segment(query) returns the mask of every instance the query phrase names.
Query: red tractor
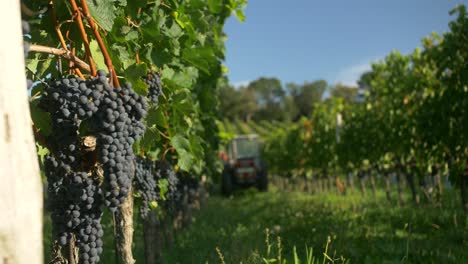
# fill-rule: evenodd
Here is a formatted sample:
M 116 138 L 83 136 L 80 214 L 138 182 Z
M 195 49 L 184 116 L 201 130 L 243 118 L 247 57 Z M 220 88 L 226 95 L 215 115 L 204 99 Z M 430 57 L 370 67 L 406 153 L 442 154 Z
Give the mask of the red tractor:
M 235 189 L 244 188 L 255 186 L 261 191 L 267 191 L 268 187 L 267 171 L 264 163 L 261 158 L 259 147 L 258 136 L 254 134 L 244 135 L 236 136 L 228 143 L 227 152 L 227 158 L 225 161 L 221 184 L 222 193 L 228 197 Z

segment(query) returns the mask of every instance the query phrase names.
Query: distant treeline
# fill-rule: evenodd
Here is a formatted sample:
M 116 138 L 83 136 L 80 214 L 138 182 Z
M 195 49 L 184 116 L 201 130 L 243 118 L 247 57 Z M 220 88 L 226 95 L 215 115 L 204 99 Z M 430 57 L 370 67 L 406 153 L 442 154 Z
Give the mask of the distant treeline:
M 312 115 L 315 104 L 330 97 L 340 97 L 347 101 L 355 100 L 358 92 L 358 87 L 344 85 L 339 83 L 331 86 L 324 80 L 318 80 L 302 84 L 290 83 L 283 86 L 281 81 L 276 78 L 268 78 L 262 77 L 251 82 L 246 86 L 238 87 L 234 87 L 230 85 L 226 85 L 220 89 L 219 93 L 221 118 L 232 120 L 242 120 L 246 122 L 263 120 L 270 121 L 296 121 L 303 117 L 308 117 Z M 366 88 L 365 81 L 366 74 L 364 74 L 359 82 L 360 88 Z

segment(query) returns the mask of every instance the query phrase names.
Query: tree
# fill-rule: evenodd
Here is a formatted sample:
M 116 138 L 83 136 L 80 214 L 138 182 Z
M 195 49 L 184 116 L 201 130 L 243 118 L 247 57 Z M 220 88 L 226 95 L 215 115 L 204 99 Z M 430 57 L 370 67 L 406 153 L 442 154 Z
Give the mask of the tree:
M 368 71 L 364 73 L 363 73 L 358 81 L 358 85 L 359 89 L 366 90 L 370 90 L 372 86 L 371 85 L 372 75 L 372 71 Z
M 229 118 L 227 119 L 232 120 L 239 117 L 240 116 L 241 104 L 241 100 L 242 100 L 240 92 L 233 87 L 229 85 L 224 85 L 226 86 L 221 87 L 219 91 L 220 112 L 221 112 L 224 118 Z
M 268 78 L 262 77 L 248 84 L 247 90 L 252 93 L 257 105 L 257 109 L 252 117 L 255 120 L 284 120 L 284 115 L 282 107 L 283 101 L 285 94 L 280 80 L 276 78 Z
M 297 119 L 302 116 L 309 116 L 313 113 L 315 103 L 320 102 L 327 87 L 327 82 L 324 80 L 319 80 L 312 82 L 307 82 L 302 85 L 292 84 L 288 84 L 287 87 L 289 93 L 292 97 L 298 109 L 298 116 L 294 119 L 298 120 Z
M 350 102 L 354 101 L 357 94 L 358 88 L 350 86 L 347 86 L 340 83 L 337 84 L 331 88 L 331 96 L 339 98 L 344 98 L 342 99 L 346 102 Z
M 292 96 L 288 95 L 284 98 L 283 102 L 283 106 L 284 110 L 283 109 L 285 120 L 288 121 L 294 121 L 297 117 L 299 113 L 299 110 L 297 106 L 294 101 L 294 99 Z
M 220 111 L 223 116 L 221 117 L 231 120 L 240 119 L 248 122 L 257 109 L 257 103 L 255 99 L 253 91 L 250 90 L 244 87 L 237 89 L 229 85 L 227 85 L 220 88 L 219 93 L 220 107 Z
M 240 115 L 239 117 L 246 122 L 250 121 L 253 115 L 258 108 L 257 102 L 255 100 L 254 93 L 253 91 L 246 88 L 241 88 L 239 92 L 240 93 L 241 101 L 239 106 L 240 110 Z

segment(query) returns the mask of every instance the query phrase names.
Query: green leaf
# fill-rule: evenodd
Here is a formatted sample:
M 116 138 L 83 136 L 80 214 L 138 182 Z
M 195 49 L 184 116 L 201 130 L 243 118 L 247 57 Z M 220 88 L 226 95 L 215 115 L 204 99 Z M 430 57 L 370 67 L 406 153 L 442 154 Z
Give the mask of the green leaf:
M 31 92 L 31 96 L 36 96 L 38 94 L 43 92 L 46 87 L 47 86 L 43 83 L 38 82 L 40 83 L 34 84 L 34 86 L 32 88 Z
M 44 111 L 37 106 L 38 100 L 36 100 L 30 103 L 31 114 L 31 117 L 33 121 L 35 127 L 39 130 L 42 135 L 47 137 L 51 134 L 52 130 L 52 124 L 50 114 Z
M 132 17 L 136 17 L 138 14 L 138 9 L 147 5 L 147 0 L 129 0 L 131 1 L 127 1 L 127 13 Z M 158 3 L 157 6 L 159 5 Z M 157 0 L 156 2 L 158 2 Z
M 208 0 L 208 3 L 210 12 L 214 13 L 216 14 L 221 12 L 222 11 L 223 3 L 222 1 L 216 0 Z
M 148 127 L 150 128 L 147 128 L 143 136 L 140 141 L 140 147 L 141 147 L 146 150 L 150 150 L 154 148 L 155 145 L 156 147 L 156 143 L 160 141 L 161 137 L 157 128 L 153 127 Z
M 168 79 L 172 79 L 175 73 L 175 72 L 172 68 L 166 67 L 165 67 L 162 72 L 162 77 Z
M 180 169 L 184 171 L 190 171 L 194 163 L 194 159 L 193 155 L 189 152 L 185 151 L 178 151 L 179 156 L 178 161 L 178 163 L 177 163 Z
M 132 31 L 134 30 L 130 31 L 125 35 L 125 39 L 126 41 L 130 41 L 138 39 L 139 35 L 140 34 L 136 31 Z
M 44 160 L 45 155 L 49 153 L 49 150 L 46 148 L 38 144 L 37 147 L 37 153 L 42 163 Z
M 156 125 L 165 128 L 167 127 L 167 121 L 165 116 L 162 111 L 163 111 L 161 107 L 156 108 L 152 107 L 148 112 L 147 119 L 147 125 L 151 127 L 151 126 Z
M 97 69 L 105 69 L 107 68 L 104 57 L 100 49 L 97 41 L 93 40 L 91 40 L 90 43 L 90 48 L 92 55 L 92 57 L 95 63 Z
M 190 143 L 188 139 L 179 134 L 177 134 L 171 138 L 171 145 L 175 148 L 177 152 L 190 151 Z
M 162 29 L 163 34 L 170 39 L 177 39 L 184 34 L 181 28 L 177 23 L 173 23 L 171 27 L 170 28 L 164 27 Z
M 127 0 L 114 0 L 119 3 L 119 5 L 123 7 L 127 6 Z
M 161 199 L 166 200 L 166 198 L 165 196 L 169 189 L 169 183 L 167 179 L 161 179 L 159 180 L 158 181 L 158 186 L 160 190 Z
M 57 61 L 57 57 L 51 57 L 44 54 L 44 60 L 39 62 L 37 66 L 36 76 L 39 78 L 44 78 L 46 74 L 50 74 L 53 76 L 58 76 L 58 69 L 56 66 Z
M 149 95 L 148 94 L 148 87 L 146 83 L 141 79 L 137 79 L 139 80 L 134 80 L 130 81 L 132 84 L 133 90 L 140 95 L 145 96 Z
M 189 98 L 190 92 L 188 89 L 180 89 L 182 90 L 178 90 L 176 94 L 172 96 L 172 100 L 177 104 L 181 102 L 182 102 L 188 98 Z
M 191 88 L 193 84 L 198 76 L 198 71 L 196 68 L 192 67 L 187 67 L 182 70 L 175 73 L 172 79 L 173 82 L 178 85 L 185 88 Z
M 112 51 L 111 56 L 115 67 L 115 62 L 118 61 L 122 64 L 120 66 L 124 68 L 125 69 L 135 62 L 133 58 L 131 58 L 126 47 L 120 45 L 116 43 L 111 47 Z
M 142 30 L 144 37 L 152 40 L 156 40 L 160 39 L 161 35 L 160 28 L 158 22 L 154 20 L 152 20 L 142 28 Z
M 80 125 L 78 129 L 79 134 L 82 135 L 88 135 L 91 130 L 91 125 L 90 120 L 85 120 L 81 122 Z
M 193 153 L 196 157 L 202 157 L 204 156 L 204 152 L 202 144 L 201 145 L 202 140 L 201 138 L 197 136 L 192 136 L 194 137 L 190 137 L 190 143 L 191 149 Z
M 148 93 L 148 89 L 147 85 L 142 79 L 142 77 L 146 76 L 147 72 L 147 69 L 146 64 L 133 64 L 128 67 L 125 71 L 125 76 L 130 83 L 131 83 L 133 88 L 138 94 L 146 96 Z
M 245 15 L 242 9 L 239 9 L 235 11 L 236 16 L 240 22 L 244 22 L 246 17 L 245 16 Z
M 183 100 L 185 101 L 175 103 L 173 106 L 176 110 L 180 112 L 184 116 L 189 114 L 195 110 L 197 109 L 195 105 L 193 103 L 188 100 Z
M 89 1 L 87 2 L 89 7 L 90 12 L 92 16 L 99 24 L 99 25 L 107 31 L 111 31 L 114 21 L 116 17 L 116 10 L 114 6 L 114 1 L 112 0 L 101 0 L 97 1 Z
M 184 60 L 190 63 L 194 66 L 200 69 L 206 73 L 206 74 L 210 75 L 210 72 L 213 66 L 218 62 L 216 57 L 211 49 L 207 47 L 197 47 L 199 48 L 195 48 L 184 50 L 182 57 Z
M 36 72 L 38 64 L 41 59 L 40 57 L 41 55 L 43 56 L 46 54 L 36 53 L 32 55 L 30 54 L 28 59 L 27 62 L 27 68 L 33 72 L 34 73 Z
M 122 43 L 125 42 L 125 35 L 129 32 L 131 28 L 128 25 L 128 23 L 125 17 L 121 16 L 119 16 L 114 20 L 114 24 L 111 33 L 112 37 L 114 37 L 117 41 Z

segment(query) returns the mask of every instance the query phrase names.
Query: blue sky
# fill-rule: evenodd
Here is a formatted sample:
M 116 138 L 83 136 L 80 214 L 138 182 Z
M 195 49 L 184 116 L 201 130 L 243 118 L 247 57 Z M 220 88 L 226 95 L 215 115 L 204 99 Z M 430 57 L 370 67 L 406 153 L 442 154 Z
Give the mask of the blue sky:
M 432 32 L 448 31 L 448 24 L 453 18 L 447 13 L 458 4 L 463 3 L 468 4 L 468 0 L 293 0 L 250 0 L 245 10 L 246 20 L 243 24 L 235 18 L 230 18 L 224 29 L 229 38 L 226 42 L 227 54 L 225 63 L 230 71 L 228 77 L 231 83 L 237 85 L 247 83 L 260 77 L 276 77 L 285 83 L 290 82 L 301 83 L 318 79 L 324 79 L 331 83 L 355 84 L 361 73 L 369 69 L 371 61 L 381 59 L 395 49 L 407 54 L 420 45 L 420 40 Z

